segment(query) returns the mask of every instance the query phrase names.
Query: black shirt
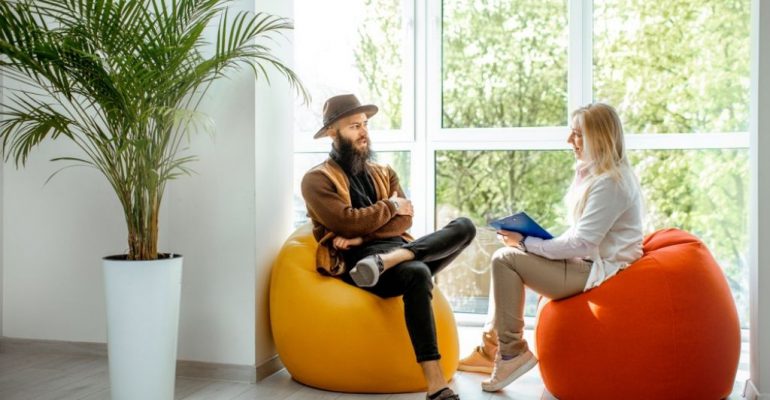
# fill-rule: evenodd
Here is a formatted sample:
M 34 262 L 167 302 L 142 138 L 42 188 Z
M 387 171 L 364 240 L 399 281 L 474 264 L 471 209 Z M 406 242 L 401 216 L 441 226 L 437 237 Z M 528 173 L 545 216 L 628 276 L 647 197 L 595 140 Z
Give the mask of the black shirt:
M 348 167 L 341 162 L 333 151 L 330 155 L 333 160 L 339 164 L 345 173 L 349 183 L 351 202 L 352 208 L 363 208 L 371 206 L 377 202 L 377 196 L 375 187 L 370 175 L 366 170 L 354 176 Z M 342 251 L 345 262 L 345 268 L 348 272 L 358 260 L 369 255 L 382 253 L 406 243 L 402 237 L 397 236 L 395 237 L 371 240 L 359 246 L 353 247 L 346 251 Z

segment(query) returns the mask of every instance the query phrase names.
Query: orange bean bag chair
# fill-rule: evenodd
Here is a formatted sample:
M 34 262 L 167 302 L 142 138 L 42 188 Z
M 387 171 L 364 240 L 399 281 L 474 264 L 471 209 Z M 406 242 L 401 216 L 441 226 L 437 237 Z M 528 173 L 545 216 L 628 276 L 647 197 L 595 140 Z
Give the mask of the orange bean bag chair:
M 535 333 L 536 352 L 540 362 L 540 370 L 546 388 L 560 400 L 579 399 L 693 399 L 702 400 L 726 398 L 731 393 L 737 370 L 741 344 L 739 322 L 733 298 L 723 273 L 703 243 L 693 236 L 680 230 L 670 229 L 653 233 L 644 240 L 644 257 L 597 288 L 567 299 L 541 303 Z
M 401 297 L 384 299 L 337 279 L 320 275 L 315 269 L 316 242 L 312 235 L 311 226 L 307 224 L 296 231 L 287 239 L 273 266 L 270 287 L 270 317 L 275 344 L 281 360 L 294 379 L 306 385 L 333 391 L 363 393 L 391 393 L 425 391 L 426 385 L 422 371 L 416 360 L 407 331 Z M 442 356 L 440 363 L 446 379 L 450 380 L 458 367 L 459 343 L 454 316 L 449 304 L 438 288 L 433 288 L 433 308 L 436 325 L 439 350 Z

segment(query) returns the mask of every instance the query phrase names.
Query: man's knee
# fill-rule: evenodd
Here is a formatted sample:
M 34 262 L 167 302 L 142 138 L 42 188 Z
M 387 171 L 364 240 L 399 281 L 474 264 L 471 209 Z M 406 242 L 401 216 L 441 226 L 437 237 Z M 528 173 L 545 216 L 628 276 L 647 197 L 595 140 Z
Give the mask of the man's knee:
M 421 262 L 412 262 L 408 267 L 407 271 L 411 289 L 424 290 L 432 291 L 433 285 L 431 272 L 428 266 Z
M 460 234 L 469 241 L 475 237 L 476 233 L 476 227 L 470 219 L 466 217 L 460 217 L 452 221 Z

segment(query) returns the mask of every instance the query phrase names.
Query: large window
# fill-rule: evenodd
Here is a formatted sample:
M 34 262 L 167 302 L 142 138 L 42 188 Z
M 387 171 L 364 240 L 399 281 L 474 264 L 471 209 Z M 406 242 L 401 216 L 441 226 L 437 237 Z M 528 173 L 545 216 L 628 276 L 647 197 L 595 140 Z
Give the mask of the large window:
M 336 94 L 356 93 L 362 101 L 377 104 L 380 108 L 380 114 L 371 121 L 371 128 L 379 133 L 388 132 L 391 137 L 405 130 L 411 130 L 413 117 L 413 103 L 405 93 L 413 92 L 412 56 L 413 50 L 413 34 L 406 21 L 412 17 L 401 1 L 383 0 L 333 0 L 329 1 L 295 0 L 295 70 L 311 92 L 313 100 L 309 107 L 297 105 L 295 113 L 295 132 L 300 133 L 318 130 L 324 100 Z M 299 136 L 300 141 L 306 137 Z
M 296 0 L 296 57 L 299 74 L 310 86 L 315 101 L 310 110 L 297 106 L 297 158 L 316 151 L 320 162 L 330 142 L 309 140 L 320 122 L 320 103 L 331 95 L 349 91 L 380 106 L 381 113 L 373 118 L 373 147 L 396 165 L 403 180 L 408 180 L 417 215 L 412 233 L 422 236 L 458 216 L 469 216 L 478 226 L 477 240 L 436 281 L 458 312 L 486 313 L 489 290 L 489 257 L 499 245 L 487 222 L 515 210 L 526 210 L 555 234 L 565 230 L 563 196 L 572 177 L 573 160 L 566 143 L 569 112 L 593 100 L 614 104 L 624 122 L 631 161 L 642 182 L 646 209 L 646 233 L 672 226 L 692 232 L 704 241 L 724 270 L 737 302 L 742 323 L 748 324 L 747 252 L 748 184 L 749 1 L 653 0 L 637 2 L 618 0 L 476 0 L 430 0 L 424 3 L 404 0 L 335 1 L 344 12 L 324 13 L 310 0 Z M 299 178 L 309 166 L 297 164 L 294 172 Z M 534 296 L 530 295 L 526 312 L 534 313 Z
M 565 125 L 567 121 L 568 17 L 566 1 L 557 0 L 483 1 L 445 0 L 443 4 L 441 39 L 442 43 L 442 128 L 528 127 Z
M 617 106 L 628 131 L 638 133 L 691 133 L 746 132 L 748 128 L 750 1 L 705 1 L 677 0 L 633 2 L 622 0 L 596 0 L 594 4 L 593 65 L 594 98 L 605 100 Z

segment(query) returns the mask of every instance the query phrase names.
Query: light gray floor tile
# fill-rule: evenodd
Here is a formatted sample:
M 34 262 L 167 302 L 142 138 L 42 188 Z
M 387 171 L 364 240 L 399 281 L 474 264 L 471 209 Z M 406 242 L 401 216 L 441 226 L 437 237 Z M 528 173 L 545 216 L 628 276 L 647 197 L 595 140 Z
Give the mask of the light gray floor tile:
M 81 356 L 46 354 L 0 353 L 0 400 L 109 400 L 109 378 L 106 358 L 95 356 Z M 175 400 L 423 400 L 426 393 L 386 394 L 369 395 L 329 392 L 305 386 L 293 380 L 285 369 L 255 384 L 184 378 L 176 378 Z M 488 377 L 482 374 L 458 372 L 449 384 L 464 400 L 501 400 L 506 399 L 529 400 L 556 400 L 544 389 L 538 368 L 534 368 L 510 386 L 497 393 L 486 393 L 481 390 L 480 382 Z M 748 378 L 748 343 L 743 342 L 740 364 L 731 400 L 741 400 L 744 383 Z M 480 327 L 459 327 L 461 355 L 466 355 L 475 347 L 480 337 Z
M 177 377 L 175 384 L 175 400 L 179 400 L 183 399 L 201 389 L 210 382 L 206 380 L 197 379 L 183 378 Z
M 219 381 L 211 381 L 206 385 L 190 394 L 191 395 L 182 398 L 185 400 L 208 400 L 213 399 L 230 400 L 235 398 L 249 390 L 252 385 L 247 383 L 242 383 Z

